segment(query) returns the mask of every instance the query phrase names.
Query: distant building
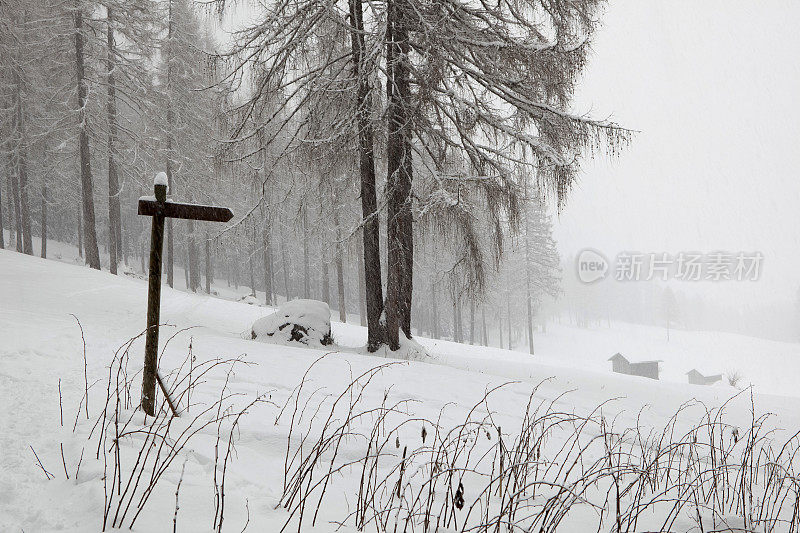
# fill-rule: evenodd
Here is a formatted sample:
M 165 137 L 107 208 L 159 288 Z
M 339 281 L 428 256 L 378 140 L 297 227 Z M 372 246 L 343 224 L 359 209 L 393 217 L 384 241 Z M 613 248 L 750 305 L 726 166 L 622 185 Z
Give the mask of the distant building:
M 608 360 L 612 362 L 612 368 L 613 372 L 618 373 L 625 374 L 629 374 L 630 362 L 621 353 L 617 353 Z
M 722 375 L 720 374 L 705 376 L 695 369 L 691 369 L 687 374 L 689 383 L 699 385 L 710 385 L 722 380 Z
M 656 380 L 659 380 L 659 360 L 653 360 L 649 361 L 630 363 L 630 374 L 645 377 Z
M 656 360 L 636 362 L 631 362 L 620 353 L 617 353 L 608 360 L 612 362 L 612 368 L 613 372 L 622 374 L 639 376 L 657 380 L 659 379 L 659 366 L 660 360 Z

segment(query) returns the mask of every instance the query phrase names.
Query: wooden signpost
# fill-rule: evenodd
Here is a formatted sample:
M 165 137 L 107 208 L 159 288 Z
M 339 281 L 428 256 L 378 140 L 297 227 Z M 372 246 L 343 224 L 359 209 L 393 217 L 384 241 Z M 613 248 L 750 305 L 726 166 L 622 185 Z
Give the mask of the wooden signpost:
M 234 216 L 229 208 L 172 202 L 167 199 L 167 176 L 162 172 L 156 176 L 154 184 L 154 197 L 140 197 L 138 204 L 138 215 L 152 216 L 151 247 L 149 265 L 147 321 L 145 356 L 142 384 L 141 407 L 146 414 L 155 416 L 156 381 L 160 381 L 158 376 L 157 361 L 160 313 L 161 272 L 164 226 L 164 221 L 166 217 L 217 222 L 227 222 Z

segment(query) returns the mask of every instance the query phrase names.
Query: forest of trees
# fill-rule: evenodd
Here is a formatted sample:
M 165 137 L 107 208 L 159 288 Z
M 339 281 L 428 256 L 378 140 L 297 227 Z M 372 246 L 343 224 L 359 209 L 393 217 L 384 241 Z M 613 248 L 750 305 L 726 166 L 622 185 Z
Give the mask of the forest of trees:
M 171 195 L 184 201 L 230 206 L 237 216 L 225 227 L 167 219 L 164 261 L 167 284 L 211 293 L 214 282 L 246 287 L 270 304 L 297 297 L 325 300 L 346 321 L 348 312 L 368 327 L 371 352 L 386 344 L 393 350 L 414 333 L 466 342 L 534 349 L 534 327 L 544 327 L 546 302 L 559 294 L 560 262 L 552 235 L 551 214 L 562 208 L 584 158 L 600 151 L 614 155 L 630 138 L 627 129 L 570 112 L 570 99 L 586 61 L 602 1 L 430 0 L 273 0 L 258 8 L 225 1 L 155 0 L 6 0 L 0 6 L 0 231 L 0 246 L 46 257 L 48 240 L 75 244 L 89 267 L 134 275 L 145 272 L 150 220 L 136 215 L 136 198 L 151 193 L 154 173 L 166 171 Z M 247 9 L 244 26 L 227 36 L 217 29 L 219 20 L 237 9 Z

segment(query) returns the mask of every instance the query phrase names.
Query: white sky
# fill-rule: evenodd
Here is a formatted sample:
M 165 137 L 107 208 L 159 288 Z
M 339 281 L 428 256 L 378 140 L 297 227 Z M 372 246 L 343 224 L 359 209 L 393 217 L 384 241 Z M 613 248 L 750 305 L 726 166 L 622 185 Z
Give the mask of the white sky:
M 584 247 L 595 247 L 611 257 L 626 249 L 645 252 L 714 251 L 762 251 L 765 255 L 763 280 L 746 288 L 726 284 L 731 293 L 770 299 L 777 297 L 793 298 L 800 281 L 800 181 L 797 176 L 800 165 L 800 40 L 796 29 L 800 18 L 800 2 L 781 1 L 747 2 L 740 0 L 686 0 L 667 2 L 635 0 L 611 0 L 594 45 L 594 54 L 579 91 L 575 108 L 640 131 L 630 148 L 617 161 L 602 160 L 588 163 L 555 228 L 562 254 L 569 255 Z M 718 293 L 722 287 L 697 288 Z

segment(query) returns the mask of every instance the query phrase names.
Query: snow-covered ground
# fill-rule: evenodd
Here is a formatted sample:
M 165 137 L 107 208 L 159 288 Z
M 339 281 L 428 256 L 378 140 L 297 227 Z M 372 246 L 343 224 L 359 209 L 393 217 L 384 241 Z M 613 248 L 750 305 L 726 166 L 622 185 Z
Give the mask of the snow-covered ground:
M 115 351 L 144 328 L 146 301 L 145 280 L 94 271 L 84 267 L 0 250 L 0 520 L 0 531 L 100 531 L 103 518 L 102 454 L 97 462 L 96 440 L 86 440 L 106 398 L 105 381 Z M 418 338 L 431 354 L 432 362 L 403 362 L 383 369 L 364 392 L 364 406 L 409 400 L 408 416 L 434 420 L 441 415 L 443 425 L 459 422 L 490 388 L 514 381 L 491 395 L 489 412 L 495 412 L 504 429 L 518 426 L 531 391 L 537 400 L 554 400 L 561 411 L 586 414 L 606 400 L 603 410 L 620 427 L 633 425 L 644 407 L 644 424 L 660 428 L 685 402 L 696 399 L 711 407 L 720 405 L 738 391 L 728 386 L 699 387 L 687 384 L 684 372 L 695 367 L 710 374 L 735 369 L 754 384 L 756 411 L 775 413 L 774 425 L 792 433 L 800 428 L 795 381 L 800 369 L 800 350 L 796 345 L 726 334 L 674 331 L 668 344 L 662 329 L 624 324 L 589 330 L 555 324 L 537 338 L 537 355 Z M 335 348 L 327 351 L 265 344 L 249 340 L 249 326 L 272 309 L 166 288 L 162 291 L 162 342 L 184 327 L 164 350 L 159 367 L 165 375 L 180 366 L 190 346 L 197 362 L 240 357 L 256 364 L 238 369 L 228 383 L 228 390 L 248 398 L 264 393 L 268 401 L 257 405 L 239 422 L 235 450 L 226 476 L 225 530 L 279 531 L 288 517 L 286 509 L 276 508 L 282 493 L 289 426 L 285 416 L 275 423 L 280 410 L 313 363 L 328 352 L 307 374 L 308 389 L 338 395 L 354 377 L 388 360 L 358 353 L 367 338 L 363 327 L 332 322 Z M 175 508 L 175 486 L 185 463 L 177 525 L 179 531 L 211 530 L 214 514 L 214 433 L 213 429 L 199 434 L 166 473 L 164 480 L 135 523 L 136 531 L 172 531 Z M 619 351 L 633 359 L 663 359 L 663 381 L 612 374 L 608 357 Z M 306 524 L 303 530 L 332 531 L 332 521 L 345 519 L 356 496 L 342 491 L 325 500 L 315 529 Z M 749 425 L 750 395 L 742 395 L 728 407 L 731 422 Z M 225 373 L 210 372 L 196 401 L 203 403 L 224 386 Z M 90 420 L 77 409 L 84 393 L 83 335 L 76 319 L 81 323 L 85 340 Z M 129 367 L 133 373 L 141 368 L 142 338 L 131 346 Z M 419 440 L 420 426 L 410 423 L 397 437 L 400 444 Z M 358 489 L 359 469 L 341 472 L 343 486 Z M 341 454 L 356 458 L 363 442 L 348 442 Z M 54 477 L 47 481 L 33 452 Z

